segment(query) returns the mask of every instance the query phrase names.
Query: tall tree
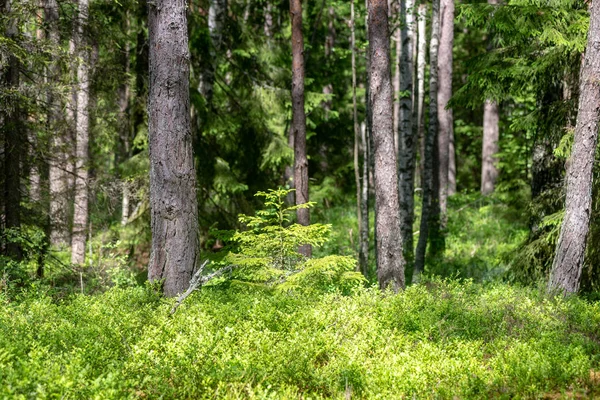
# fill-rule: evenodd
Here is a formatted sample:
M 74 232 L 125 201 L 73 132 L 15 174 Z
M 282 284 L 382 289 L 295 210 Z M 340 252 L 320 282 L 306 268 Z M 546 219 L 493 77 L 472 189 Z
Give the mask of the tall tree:
M 422 213 L 420 225 L 420 231 L 415 258 L 414 276 L 413 281 L 418 281 L 420 274 L 424 271 L 426 249 L 428 240 L 431 221 L 435 216 L 433 215 L 435 205 L 434 182 L 434 163 L 437 133 L 438 131 L 438 104 L 437 100 L 438 86 L 438 54 L 440 29 L 439 18 L 439 0 L 432 0 L 432 26 L 430 44 L 430 81 L 429 94 L 430 98 L 429 107 L 429 125 L 424 137 L 424 155 L 422 189 L 423 196 L 422 201 Z
M 454 30 L 454 0 L 441 0 L 440 5 L 440 38 L 438 60 L 438 71 L 439 75 L 438 92 L 438 119 L 439 123 L 438 140 L 438 157 L 439 193 L 440 223 L 442 231 L 445 231 L 447 216 L 447 201 L 449 181 L 450 138 L 453 137 L 453 117 L 452 110 L 448 108 L 448 103 L 452 95 L 452 78 L 453 56 Z
M 77 68 L 77 98 L 75 168 L 75 189 L 73 223 L 72 237 L 71 241 L 72 249 L 71 263 L 77 265 L 83 264 L 85 260 L 85 249 L 87 234 L 89 214 L 88 215 L 89 175 L 88 165 L 89 161 L 89 132 L 90 122 L 89 118 L 90 84 L 90 57 L 87 31 L 89 12 L 89 0 L 79 0 L 76 35 L 77 53 L 79 60 Z
M 308 180 L 308 163 L 306 145 L 306 117 L 304 105 L 304 48 L 302 26 L 302 0 L 290 0 L 290 11 L 292 27 L 292 113 L 291 134 L 294 140 L 294 178 L 295 196 L 296 204 L 302 204 L 309 201 Z M 301 208 L 297 210 L 297 219 L 299 224 L 306 226 L 310 224 L 310 216 L 308 208 Z M 305 256 L 310 257 L 312 250 L 310 245 L 304 245 L 298 250 Z
M 150 281 L 164 280 L 164 294 L 173 297 L 187 288 L 192 275 L 199 265 L 199 233 L 195 175 L 190 124 L 189 73 L 189 59 L 186 0 L 157 0 L 149 9 L 149 72 L 150 76 L 149 111 L 150 194 L 152 246 L 148 275 Z
M 5 229 L 19 229 L 21 225 L 21 159 L 23 144 L 22 139 L 25 134 L 19 95 L 20 77 L 19 60 L 15 54 L 11 53 L 6 61 L 6 65 L 0 76 L 2 87 L 9 94 L 8 99 L 3 105 L 2 116 L 4 132 L 4 169 L 5 173 L 4 180 L 4 209 Z M 5 0 L 4 11 L 7 15 L 11 15 L 5 31 L 6 37 L 10 42 L 17 43 L 19 34 L 19 22 L 16 15 L 12 9 L 14 0 Z M 6 246 L 7 255 L 18 261 L 22 256 L 22 250 L 19 244 L 12 242 Z
M 600 121 L 600 45 L 600 1 L 592 1 L 591 6 L 587 45 L 580 74 L 579 103 L 573 146 L 570 157 L 566 179 L 566 189 L 565 212 L 548 286 L 550 291 L 560 291 L 564 293 L 574 293 L 578 291 L 584 263 L 592 206 L 593 170 L 598 142 L 598 132 Z
M 388 6 L 386 0 L 368 0 L 368 28 L 370 61 L 369 70 L 369 97 L 372 113 L 372 127 L 374 162 L 376 212 L 377 258 L 377 273 L 380 288 L 384 289 L 390 286 L 396 291 L 403 289 L 405 284 L 404 271 L 404 261 L 400 231 L 397 169 L 394 145 L 393 118 L 393 97 L 391 80 L 390 47 L 388 21 Z
M 416 117 L 417 131 L 417 136 L 420 143 L 420 161 L 417 167 L 418 174 L 416 176 L 421 179 L 423 168 L 422 169 L 424 151 L 423 150 L 424 125 L 425 119 L 424 104 L 425 94 L 424 88 L 425 82 L 426 54 L 427 45 L 426 32 L 426 24 L 427 4 L 421 3 L 418 7 L 418 22 L 417 26 L 418 34 L 417 59 L 417 68 L 416 103 L 414 107 L 417 111 Z
M 400 210 L 401 237 L 405 260 L 411 266 L 413 259 L 414 186 L 414 173 L 417 141 L 414 123 L 414 101 L 413 78 L 414 65 L 413 58 L 414 36 L 414 9 L 412 0 L 400 0 L 400 13 L 402 26 L 401 31 L 400 88 L 398 135 L 398 159 L 399 196 Z
M 495 184 L 498 176 L 498 171 L 496 167 L 495 155 L 498 153 L 499 127 L 499 109 L 498 104 L 493 100 L 489 99 L 484 102 L 483 123 L 483 135 L 482 158 L 481 185 L 481 194 L 488 195 L 494 192 L 495 188 Z M 488 4 L 493 5 L 498 5 L 498 0 L 488 0 Z M 488 44 L 488 49 L 492 48 Z

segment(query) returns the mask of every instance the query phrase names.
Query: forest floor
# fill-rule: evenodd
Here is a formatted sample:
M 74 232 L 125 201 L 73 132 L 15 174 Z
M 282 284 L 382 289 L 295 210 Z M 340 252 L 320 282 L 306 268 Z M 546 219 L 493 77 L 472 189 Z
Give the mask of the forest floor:
M 600 398 L 600 303 L 577 297 L 567 299 L 547 297 L 543 289 L 506 283 L 511 260 L 527 234 L 527 220 L 519 207 L 501 199 L 459 195 L 451 200 L 444 277 L 430 277 L 398 294 L 383 293 L 368 284 L 344 295 L 333 287 L 324 292 L 280 291 L 263 286 L 224 280 L 205 287 L 188 298 L 172 317 L 169 313 L 174 300 L 161 298 L 149 285 L 110 289 L 95 295 L 57 293 L 55 288 L 36 284 L 17 296 L 0 292 L 0 398 L 58 398 L 275 399 L 366 398 L 371 399 Z M 355 233 L 344 227 L 355 226 L 355 214 L 351 206 L 316 211 L 315 220 L 329 221 L 333 226 L 332 240 L 318 254 L 352 254 Z M 431 273 L 440 273 L 443 265 L 429 265 Z

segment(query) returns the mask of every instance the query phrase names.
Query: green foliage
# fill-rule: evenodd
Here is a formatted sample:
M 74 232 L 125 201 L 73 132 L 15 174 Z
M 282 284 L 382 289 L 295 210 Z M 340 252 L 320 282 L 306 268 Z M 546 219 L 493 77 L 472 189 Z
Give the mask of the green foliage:
M 238 280 L 253 282 L 265 282 L 276 285 L 279 290 L 323 291 L 341 290 L 345 292 L 363 283 L 364 279 L 359 273 L 355 272 L 356 260 L 351 257 L 332 255 L 321 258 L 306 259 L 298 251 L 299 246 L 307 244 L 316 247 L 323 245 L 327 240 L 332 226 L 318 223 L 305 226 L 292 222 L 297 210 L 312 207 L 314 203 L 287 206 L 286 197 L 294 191 L 281 188 L 264 192 L 259 192 L 255 195 L 264 198 L 264 209 L 256 212 L 255 216 L 240 215 L 239 220 L 247 228 L 228 236 L 234 244 L 232 251 L 226 255 L 222 263 L 236 266 L 232 276 Z
M 337 398 L 367 398 L 372 399 L 408 398 L 431 399 L 534 398 L 576 396 L 593 398 L 600 394 L 592 371 L 600 369 L 600 349 L 597 328 L 600 324 L 600 304 L 577 299 L 547 298 L 537 291 L 501 284 L 483 286 L 467 282 L 433 280 L 392 296 L 375 289 L 357 289 L 351 297 L 333 293 L 322 295 L 292 295 L 281 292 L 260 292 L 211 286 L 192 296 L 173 318 L 168 316 L 173 300 L 162 299 L 149 288 L 112 289 L 98 296 L 74 296 L 57 304 L 39 287 L 15 302 L 4 302 L 0 310 L 0 398 L 104 398 L 226 399 Z

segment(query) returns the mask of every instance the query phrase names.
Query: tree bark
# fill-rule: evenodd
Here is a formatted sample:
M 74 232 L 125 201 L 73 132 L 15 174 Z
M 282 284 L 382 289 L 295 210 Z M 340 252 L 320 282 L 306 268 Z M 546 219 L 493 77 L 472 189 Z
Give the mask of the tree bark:
M 356 91 L 357 82 L 356 69 L 356 50 L 355 27 L 355 15 L 354 0 L 351 0 L 350 8 L 351 12 L 350 29 L 351 27 L 351 54 L 352 76 L 353 123 L 354 133 L 354 149 L 353 157 L 356 189 L 357 203 L 358 239 L 358 266 L 360 271 L 366 276 L 368 265 L 368 215 L 367 220 L 363 219 L 364 210 L 368 206 L 363 204 L 363 189 L 367 182 L 366 176 L 363 171 L 362 184 L 361 182 L 360 159 L 360 148 L 366 144 L 360 129 L 358 119 Z M 367 158 L 363 158 L 363 165 L 367 165 Z M 366 223 L 366 238 L 364 237 L 365 227 Z
M 401 34 L 400 81 L 399 119 L 398 142 L 398 170 L 401 235 L 404 257 L 408 265 L 408 269 L 412 269 L 414 255 L 413 234 L 414 210 L 414 173 L 417 142 L 414 127 L 414 100 L 413 77 L 414 66 L 413 57 L 414 25 L 413 0 L 400 0 L 400 12 L 402 24 Z
M 390 44 L 388 32 L 388 8 L 386 0 L 368 0 L 369 28 L 368 27 L 370 62 L 369 69 L 370 101 L 372 113 L 372 131 L 374 147 L 375 169 L 376 230 L 377 238 L 377 272 L 380 289 L 391 287 L 395 292 L 405 287 L 404 268 L 404 261 L 400 231 L 397 168 L 394 146 L 393 117 L 393 97 L 391 79 L 390 52 Z
M 190 126 L 189 71 L 189 57 L 186 6 L 185 0 L 157 0 L 149 9 L 150 73 L 149 116 L 150 192 L 152 247 L 148 275 L 150 282 L 164 279 L 163 291 L 166 296 L 174 296 L 186 290 L 199 261 L 199 232 L 195 174 Z
M 429 108 L 429 125 L 424 137 L 424 148 L 423 185 L 422 214 L 420 224 L 420 230 L 415 259 L 415 264 L 413 282 L 418 282 L 420 276 L 424 270 L 426 249 L 429 235 L 430 224 L 434 198 L 434 160 L 436 141 L 438 129 L 438 104 L 437 100 L 438 86 L 438 53 L 440 28 L 439 21 L 439 0 L 432 0 L 432 27 L 430 43 L 430 84 L 429 91 L 430 99 Z
M 309 202 L 308 179 L 308 162 L 306 148 L 306 118 L 304 106 L 304 48 L 302 26 L 302 4 L 301 0 L 290 0 L 290 11 L 292 26 L 292 88 L 291 92 L 292 100 L 292 122 L 291 127 L 294 139 L 294 176 L 295 196 L 296 204 L 303 204 Z M 310 224 L 309 208 L 297 209 L 297 219 L 299 224 L 306 226 Z M 298 251 L 306 257 L 310 257 L 312 253 L 312 249 L 310 245 L 302 245 Z
M 71 264 L 82 265 L 85 260 L 85 248 L 87 236 L 88 214 L 88 187 L 89 173 L 88 169 L 89 159 L 89 101 L 90 77 L 89 68 L 90 56 L 86 38 L 89 10 L 88 0 L 79 0 L 77 32 L 77 53 L 79 57 L 79 63 L 77 69 L 77 106 L 76 131 L 75 192 L 72 238 L 71 243 L 72 247 Z
M 573 145 L 566 180 L 566 190 L 565 213 L 548 286 L 549 291 L 559 291 L 566 294 L 578 292 L 583 268 L 592 207 L 593 169 L 598 141 L 598 132 L 600 117 L 600 2 L 595 0 L 591 3 L 590 20 L 586 50 L 580 76 L 580 91 L 578 112 Z
M 488 195 L 494 192 L 496 182 L 498 175 L 495 156 L 498 152 L 499 128 L 499 110 L 498 105 L 495 101 L 489 100 L 485 100 L 483 118 L 483 137 L 482 160 L 481 185 L 481 194 Z
M 416 121 L 417 125 L 417 134 L 419 142 L 419 149 L 420 161 L 417 167 L 416 177 L 420 178 L 422 186 L 422 182 L 424 147 L 424 125 L 425 119 L 424 104 L 425 93 L 424 89 L 425 79 L 426 57 L 427 42 L 426 35 L 426 21 L 427 5 L 423 3 L 418 6 L 418 36 L 417 59 L 417 78 L 416 99 L 417 103 L 415 107 L 417 111 Z
M 452 78 L 453 56 L 454 26 L 454 0 L 441 0 L 440 19 L 440 39 L 438 61 L 439 84 L 438 85 L 438 117 L 439 125 L 438 140 L 439 192 L 440 223 L 442 232 L 444 231 L 447 223 L 447 201 L 449 181 L 449 156 L 450 139 L 453 135 L 453 115 L 452 110 L 447 108 L 450 99 L 452 95 Z

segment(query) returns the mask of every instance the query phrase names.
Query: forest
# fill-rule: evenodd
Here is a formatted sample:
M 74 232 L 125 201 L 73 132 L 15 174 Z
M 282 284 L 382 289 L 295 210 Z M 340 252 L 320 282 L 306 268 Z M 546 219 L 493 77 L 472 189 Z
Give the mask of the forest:
M 600 399 L 600 0 L 0 0 L 0 399 L 155 399 Z

